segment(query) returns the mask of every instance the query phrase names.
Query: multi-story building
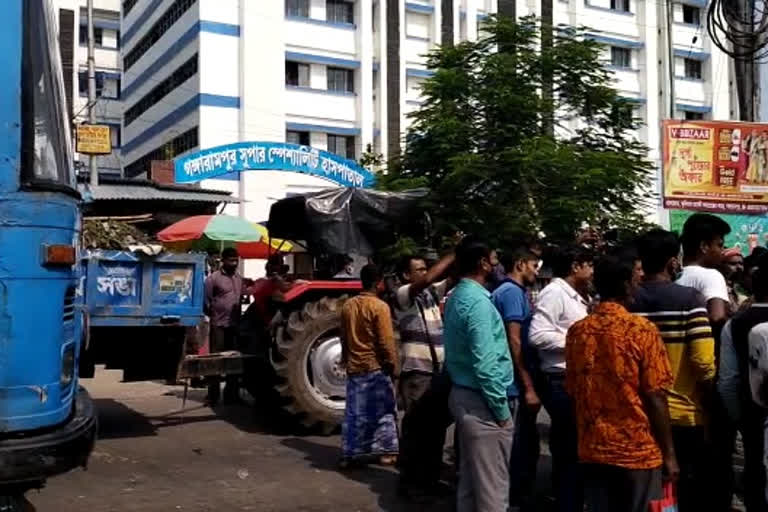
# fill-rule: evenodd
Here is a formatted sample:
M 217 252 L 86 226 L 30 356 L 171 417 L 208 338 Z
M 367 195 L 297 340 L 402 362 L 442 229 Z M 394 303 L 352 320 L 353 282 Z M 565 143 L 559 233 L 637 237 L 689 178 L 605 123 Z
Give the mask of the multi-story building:
M 126 177 L 146 174 L 153 159 L 169 159 L 192 151 L 239 141 L 287 141 L 311 146 L 355 159 L 368 148 L 387 157 L 400 147 L 408 122 L 407 114 L 420 106 L 420 84 L 432 74 L 425 66 L 425 53 L 441 43 L 477 38 L 484 18 L 498 9 L 521 16 L 540 13 L 540 3 L 521 0 L 128 0 L 123 2 L 122 35 L 124 119 L 122 157 Z M 648 0 L 554 0 L 554 24 L 593 26 L 590 37 L 605 43 L 605 62 L 615 70 L 619 93 L 636 104 L 636 115 L 646 124 L 637 134 L 651 147 L 650 158 L 659 161 L 659 120 L 669 116 L 670 72 L 666 39 L 665 3 Z M 673 58 L 676 117 L 729 119 L 732 115 L 730 76 L 727 58 L 712 45 L 706 33 L 704 0 L 681 0 L 673 4 Z M 250 200 L 258 196 L 269 200 L 285 196 L 286 188 L 317 187 L 310 176 L 255 178 L 243 172 L 239 181 L 213 180 Z M 266 207 L 259 206 L 247 216 L 265 218 Z
M 94 26 L 96 91 L 97 97 L 94 107 L 98 124 L 110 125 L 113 151 L 111 155 L 96 156 L 99 174 L 120 176 L 122 164 L 120 154 L 122 107 L 120 103 L 121 83 L 120 28 L 120 0 L 94 0 Z M 55 0 L 58 12 L 60 48 L 64 72 L 65 88 L 71 117 L 75 126 L 88 120 L 88 87 L 87 0 Z M 76 154 L 76 159 L 87 167 L 87 156 Z

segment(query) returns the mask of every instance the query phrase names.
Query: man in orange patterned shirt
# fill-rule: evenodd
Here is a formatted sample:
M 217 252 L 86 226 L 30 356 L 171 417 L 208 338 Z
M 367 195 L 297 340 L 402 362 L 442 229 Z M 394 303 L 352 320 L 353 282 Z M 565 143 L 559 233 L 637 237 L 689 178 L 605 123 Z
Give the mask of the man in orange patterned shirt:
M 607 256 L 600 261 L 595 270 L 594 283 L 602 301 L 588 317 L 574 324 L 568 331 L 566 345 L 566 388 L 572 398 L 577 423 L 579 460 L 584 465 L 585 497 L 591 512 L 647 512 L 650 500 L 662 498 L 662 466 L 667 477 L 675 479 L 679 472 L 672 440 L 666 392 L 674 384 L 664 344 L 656 327 L 648 320 L 630 314 L 625 307 L 634 291 L 633 262 Z

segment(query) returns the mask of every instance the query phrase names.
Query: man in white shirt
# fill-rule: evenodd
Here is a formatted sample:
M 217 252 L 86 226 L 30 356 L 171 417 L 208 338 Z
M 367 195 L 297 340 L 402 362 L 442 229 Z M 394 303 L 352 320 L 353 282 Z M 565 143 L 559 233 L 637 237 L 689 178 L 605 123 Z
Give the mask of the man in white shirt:
M 683 251 L 683 270 L 676 283 L 696 289 L 705 298 L 707 311 L 716 345 L 716 354 L 720 352 L 721 333 L 729 315 L 729 307 L 730 299 L 725 278 L 718 269 L 721 265 L 724 245 L 724 238 L 730 231 L 730 227 L 725 221 L 714 215 L 703 213 L 696 213 L 689 217 L 684 224 L 681 239 Z M 709 400 L 705 398 L 702 402 L 712 404 L 705 413 L 708 417 L 709 428 L 712 444 L 712 478 L 718 483 L 713 494 L 712 510 L 730 510 L 733 491 L 731 483 L 733 479 L 732 456 L 735 440 L 736 430 L 726 411 L 727 404 L 721 400 Z
M 724 238 L 730 231 L 730 226 L 723 220 L 711 214 L 697 213 L 687 219 L 684 225 L 681 239 L 683 250 L 683 269 L 682 273 L 676 282 L 680 285 L 694 288 L 702 294 L 707 302 L 708 314 L 716 341 L 719 337 L 719 333 L 728 317 L 730 298 L 726 281 L 724 275 L 717 269 L 721 266 L 724 243 Z
M 587 250 L 577 247 L 559 249 L 551 258 L 550 263 L 555 279 L 540 292 L 530 328 L 529 343 L 538 353 L 543 380 L 540 395 L 543 404 L 551 418 L 550 447 L 553 458 L 553 468 L 552 475 L 559 512 L 583 512 L 583 488 L 579 474 L 576 423 L 572 412 L 570 399 L 565 390 L 565 350 L 566 334 L 571 325 L 587 316 L 587 302 L 585 298 L 593 276 L 593 255 Z

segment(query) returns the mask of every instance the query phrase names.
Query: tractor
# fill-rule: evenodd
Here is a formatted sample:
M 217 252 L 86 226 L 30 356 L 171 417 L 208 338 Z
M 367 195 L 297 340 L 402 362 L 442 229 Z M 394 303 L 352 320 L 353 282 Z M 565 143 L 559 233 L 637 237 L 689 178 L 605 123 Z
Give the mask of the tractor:
M 245 372 L 245 387 L 255 397 L 264 397 L 264 386 L 269 386 L 278 405 L 307 427 L 333 431 L 341 421 L 345 405 L 346 376 L 341 360 L 340 315 L 343 302 L 361 291 L 359 280 L 343 279 L 330 279 L 334 272 L 329 264 L 338 255 L 356 255 L 370 258 L 380 250 L 395 243 L 398 236 L 423 234 L 422 213 L 418 204 L 427 191 L 417 190 L 395 193 L 347 188 L 336 188 L 314 193 L 286 198 L 273 204 L 268 223 L 269 236 L 297 241 L 306 244 L 309 260 L 302 266 L 310 272 L 297 272 L 311 279 L 295 282 L 271 304 L 275 314 L 268 326 L 261 321 L 254 305 L 245 313 L 241 335 L 243 351 L 255 356 L 250 371 Z M 302 265 L 295 262 L 295 270 Z

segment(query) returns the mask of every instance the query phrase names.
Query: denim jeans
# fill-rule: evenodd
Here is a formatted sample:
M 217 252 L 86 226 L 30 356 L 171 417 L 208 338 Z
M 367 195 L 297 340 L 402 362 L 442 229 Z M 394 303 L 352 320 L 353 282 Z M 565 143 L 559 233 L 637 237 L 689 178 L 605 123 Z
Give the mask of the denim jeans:
M 579 467 L 578 458 L 578 447 L 577 428 L 570 398 L 565 389 L 565 374 L 551 374 L 544 374 L 541 398 L 543 405 L 551 419 L 551 425 L 549 439 L 550 450 L 552 454 L 552 476 L 558 512 L 583 512 L 584 495 L 583 480 Z

